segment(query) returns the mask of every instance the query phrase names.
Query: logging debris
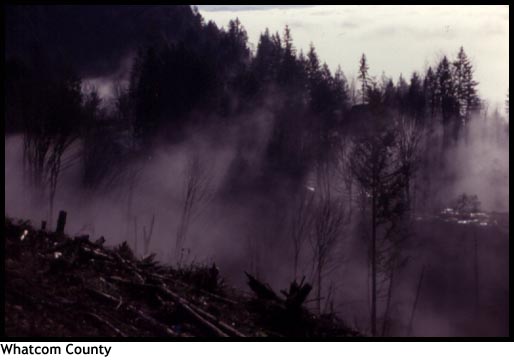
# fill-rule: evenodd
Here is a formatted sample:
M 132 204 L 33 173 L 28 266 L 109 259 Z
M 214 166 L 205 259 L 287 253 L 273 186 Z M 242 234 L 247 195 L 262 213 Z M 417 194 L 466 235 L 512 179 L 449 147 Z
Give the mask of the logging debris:
M 254 298 L 227 286 L 215 264 L 207 266 L 193 265 L 178 269 L 159 263 L 154 254 L 137 257 L 126 241 L 115 247 L 107 247 L 103 237 L 91 242 L 87 234 L 70 238 L 63 233 L 64 221 L 54 233 L 47 227 L 37 230 L 26 221 L 14 221 L 5 217 L 5 332 L 7 336 L 18 337 L 56 336 L 61 337 L 148 337 L 179 338 L 188 337 L 239 338 L 261 336 L 353 336 L 355 332 L 333 321 L 328 324 L 310 313 L 304 305 L 311 288 L 310 284 L 293 282 L 287 291 L 281 291 L 282 296 L 274 292 L 269 285 L 248 274 L 250 288 L 254 293 Z

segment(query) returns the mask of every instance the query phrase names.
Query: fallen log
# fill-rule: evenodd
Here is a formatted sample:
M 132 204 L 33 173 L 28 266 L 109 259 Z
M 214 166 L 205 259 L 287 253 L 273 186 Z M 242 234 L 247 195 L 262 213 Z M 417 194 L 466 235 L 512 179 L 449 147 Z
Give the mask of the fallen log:
M 109 278 L 111 280 L 131 287 L 148 289 L 149 288 L 159 291 L 170 298 L 185 311 L 196 321 L 219 337 L 230 337 L 226 332 L 232 333 L 234 336 L 243 337 L 245 336 L 240 332 L 220 321 L 215 317 L 210 314 L 191 304 L 177 294 L 173 292 L 163 284 L 159 285 L 147 284 L 142 284 L 118 277 L 114 276 Z
M 181 297 L 174 293 L 164 286 L 161 285 L 157 288 L 162 292 L 173 299 L 175 303 L 177 303 L 180 307 L 186 311 L 198 322 L 213 332 L 219 337 L 230 337 L 226 333 L 222 331 L 219 327 L 207 320 L 198 313 L 197 310 Z
M 166 334 L 172 337 L 178 337 L 179 335 L 167 326 L 159 322 L 152 317 L 130 305 L 125 303 L 125 309 L 132 313 L 136 315 L 143 320 L 149 325 L 165 334 Z M 122 298 L 118 299 L 113 296 L 101 291 L 95 289 L 90 287 L 85 287 L 86 290 L 92 294 L 115 303 L 118 304 L 121 299 Z
M 229 325 L 225 323 L 211 314 L 199 308 L 195 307 L 193 307 L 196 311 L 196 312 L 215 323 L 219 324 L 219 326 L 226 330 L 228 332 L 235 336 L 243 338 L 247 336 L 240 332 L 236 329 Z
M 120 265 L 124 266 L 127 270 L 131 271 L 137 279 L 138 279 L 140 283 L 145 283 L 145 279 L 141 276 L 140 271 L 133 263 L 131 260 L 125 258 L 121 255 L 116 252 L 112 253 L 115 257 L 120 263 Z
M 216 299 L 222 302 L 233 305 L 237 305 L 239 303 L 233 300 L 211 292 L 189 285 L 177 279 L 172 279 L 168 277 L 159 275 L 154 273 L 150 273 L 147 275 L 159 281 L 164 281 L 170 283 L 174 283 L 179 285 L 184 288 L 187 288 L 188 290 L 192 290 L 199 293 L 211 298 Z
M 128 337 L 125 333 L 120 330 L 107 320 L 94 313 L 90 312 L 85 312 L 84 314 L 89 317 L 101 324 L 106 326 L 112 330 L 118 335 L 122 337 Z

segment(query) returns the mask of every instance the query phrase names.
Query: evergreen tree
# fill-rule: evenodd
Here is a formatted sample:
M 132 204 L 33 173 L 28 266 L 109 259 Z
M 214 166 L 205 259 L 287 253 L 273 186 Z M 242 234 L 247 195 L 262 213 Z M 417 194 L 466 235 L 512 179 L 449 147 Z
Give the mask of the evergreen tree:
M 262 83 L 266 83 L 276 79 L 278 69 L 281 59 L 281 44 L 280 39 L 276 40 L 274 35 L 271 37 L 267 28 L 264 33 L 261 34 L 257 48 L 256 55 L 253 61 L 253 66 L 257 80 Z
M 309 49 L 309 51 L 307 55 L 307 64 L 306 62 L 307 67 L 306 69 L 308 78 L 311 83 L 314 84 L 318 82 L 319 82 L 320 74 L 320 67 L 319 60 L 317 55 L 313 44 L 311 42 Z
M 386 108 L 394 109 L 397 108 L 396 95 L 396 89 L 393 80 L 390 78 L 388 78 L 384 75 L 382 79 L 382 85 L 383 103 Z
M 232 64 L 230 71 L 233 73 L 241 72 L 245 66 L 249 63 L 250 57 L 250 51 L 247 44 L 248 40 L 247 32 L 240 22 L 238 18 L 229 21 L 228 30 L 226 35 L 227 39 L 225 46 L 224 45 L 227 60 L 229 64 Z
M 470 117 L 470 113 L 478 108 L 480 103 L 479 99 L 477 95 L 476 87 L 478 84 L 473 78 L 473 69 L 470 61 L 464 51 L 463 47 L 461 47 L 458 54 L 457 59 L 453 64 L 454 69 L 453 74 L 456 101 L 458 102 L 458 110 L 460 118 L 463 123 L 467 123 Z
M 396 90 L 396 94 L 398 109 L 401 115 L 402 114 L 406 114 L 408 110 L 408 98 L 407 100 L 409 90 L 409 86 L 405 80 L 405 79 L 401 73 L 400 75 L 397 84 Z
M 310 108 L 317 114 L 323 110 L 325 101 L 322 87 L 323 77 L 322 71 L 320 67 L 319 60 L 314 47 L 311 43 L 307 56 L 306 61 L 306 75 L 308 80 Z
M 454 116 L 458 113 L 457 104 L 455 96 L 455 87 L 449 61 L 445 55 L 438 65 L 436 74 L 437 82 L 437 102 L 441 109 L 442 121 L 443 124 L 446 128 L 454 118 Z
M 295 81 L 294 77 L 297 71 L 296 50 L 294 47 L 291 33 L 289 28 L 286 24 L 284 31 L 283 44 L 282 61 L 280 67 L 278 76 L 278 80 L 281 85 L 291 85 Z
M 437 90 L 436 77 L 431 67 L 429 67 L 426 74 L 423 84 L 423 90 L 425 99 L 427 114 L 432 120 L 435 116 L 438 108 L 437 99 Z
M 372 109 L 383 109 L 383 95 L 380 87 L 377 82 L 374 78 L 370 78 L 368 82 L 368 88 L 367 92 L 368 92 L 367 96 L 368 102 Z
M 408 112 L 409 116 L 418 121 L 423 117 L 424 113 L 425 105 L 425 101 L 423 91 L 423 86 L 420 78 L 417 72 L 414 72 L 412 75 L 407 96 L 407 104 Z
M 340 106 L 341 112 L 343 112 L 348 108 L 350 100 L 348 83 L 345 75 L 342 70 L 340 66 L 338 66 L 334 75 L 333 84 L 334 91 L 337 102 Z
M 159 89 L 160 79 L 158 57 L 155 48 L 148 48 L 145 52 L 141 51 L 135 61 L 133 67 L 131 77 L 131 97 L 133 101 L 135 112 L 134 126 L 133 127 L 135 137 L 145 143 L 151 137 L 157 126 L 158 113 L 159 109 Z
M 364 104 L 368 102 L 369 79 L 368 73 L 369 67 L 367 63 L 366 57 L 364 53 L 363 53 L 360 60 L 360 64 L 358 76 L 358 79 L 361 83 L 361 96 L 362 104 Z

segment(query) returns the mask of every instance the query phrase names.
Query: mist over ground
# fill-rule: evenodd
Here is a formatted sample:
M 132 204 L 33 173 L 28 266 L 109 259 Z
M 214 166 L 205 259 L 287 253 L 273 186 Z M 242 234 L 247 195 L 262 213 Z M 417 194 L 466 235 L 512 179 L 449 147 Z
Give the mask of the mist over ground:
M 103 236 L 110 247 L 126 241 L 140 258 L 154 252 L 158 260 L 180 267 L 195 264 L 216 264 L 228 284 L 244 289 L 246 270 L 278 290 L 305 276 L 319 294 L 308 301 L 307 308 L 318 313 L 333 313 L 352 326 L 369 334 L 373 295 L 370 239 L 377 238 L 377 336 L 495 336 L 508 334 L 508 307 L 509 227 L 503 221 L 509 212 L 509 148 L 508 97 L 506 111 L 487 107 L 487 95 L 467 89 L 481 88 L 470 80 L 472 66 L 468 58 L 440 58 L 432 66 L 434 81 L 428 71 L 395 81 L 386 77 L 379 81 L 367 73 L 366 58 L 355 59 L 355 69 L 347 70 L 363 75 L 351 84 L 342 71 L 332 73 L 312 47 L 307 56 L 296 50 L 288 28 L 281 34 L 263 33 L 256 51 L 250 52 L 244 25 L 233 21 L 226 31 L 202 20 L 199 13 L 184 6 L 124 8 L 125 15 L 114 15 L 107 8 L 85 7 L 93 19 L 96 13 L 112 20 L 120 36 L 104 40 L 121 47 L 108 52 L 105 65 L 97 61 L 106 52 L 85 40 L 90 53 L 84 60 L 67 39 L 51 40 L 52 28 L 44 25 L 58 15 L 72 21 L 79 8 L 30 10 L 33 21 L 44 33 L 42 43 L 65 49 L 63 59 L 31 54 L 30 47 L 11 43 L 8 106 L 5 140 L 5 216 L 30 220 L 36 227 L 45 219 L 53 229 L 59 209 L 68 211 L 66 233 L 95 240 Z M 11 39 L 31 38 L 31 31 L 16 32 L 25 22 L 18 17 L 27 10 L 11 7 Z M 463 194 L 480 200 L 471 209 L 456 207 Z M 62 76 L 61 60 L 78 69 L 73 77 Z M 387 165 L 375 176 L 365 174 L 368 165 Z M 181 19 L 173 26 L 149 25 L 155 17 L 167 25 L 166 19 Z M 58 97 L 77 100 L 75 110 L 59 102 Z M 459 64 L 469 71 L 466 86 L 459 75 Z M 72 35 L 82 40 L 88 19 Z M 59 166 L 52 194 L 51 165 Z M 42 167 L 38 169 L 38 153 L 31 150 L 44 149 Z M 41 72 L 32 64 L 45 64 L 52 72 Z M 55 147 L 62 138 L 69 140 L 63 150 Z M 132 26 L 125 24 L 129 16 L 139 20 Z M 123 46 L 121 38 L 135 41 Z

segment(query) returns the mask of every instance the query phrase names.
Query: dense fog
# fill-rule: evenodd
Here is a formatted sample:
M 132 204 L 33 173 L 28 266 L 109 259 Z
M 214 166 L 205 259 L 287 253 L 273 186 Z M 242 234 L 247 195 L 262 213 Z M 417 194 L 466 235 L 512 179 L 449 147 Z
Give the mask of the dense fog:
M 364 55 L 355 61 L 358 79 L 346 79 L 344 69 L 332 74 L 317 55 L 314 45 L 307 50 L 296 49 L 288 27 L 282 35 L 264 32 L 255 51 L 249 51 L 243 23 L 231 22 L 226 30 L 202 21 L 200 13 L 186 6 L 127 9 L 115 17 L 104 8 L 89 7 L 85 21 L 73 29 L 72 36 L 85 39 L 87 58 L 67 39 L 51 40 L 53 29 L 46 24 L 59 15 L 73 20 L 78 10 L 30 10 L 33 23 L 44 30 L 40 46 L 31 46 L 30 32 L 12 31 L 8 43 L 7 115 L 5 141 L 5 212 L 8 217 L 30 220 L 37 228 L 44 219 L 53 229 L 59 210 L 68 211 L 66 230 L 69 235 L 88 235 L 92 241 L 104 236 L 111 247 L 126 240 L 140 258 L 154 252 L 160 261 L 179 267 L 194 264 L 217 265 L 227 284 L 244 289 L 246 270 L 278 290 L 305 276 L 315 291 L 307 306 L 317 313 L 335 313 L 348 324 L 366 333 L 387 336 L 463 336 L 508 334 L 508 276 L 509 148 L 508 97 L 506 88 L 507 109 L 491 109 L 472 76 L 474 69 L 463 48 L 443 57 L 426 72 L 395 80 L 385 77 Z M 98 13 L 120 34 L 97 46 L 80 27 L 101 26 L 87 18 Z M 23 26 L 19 8 L 13 6 L 7 14 L 16 30 Z M 376 303 L 375 332 L 371 326 L 373 299 Z M 130 15 L 138 18 L 133 27 L 125 23 Z M 62 59 L 55 56 L 53 48 L 64 48 Z M 169 18 L 181 20 L 161 29 Z

